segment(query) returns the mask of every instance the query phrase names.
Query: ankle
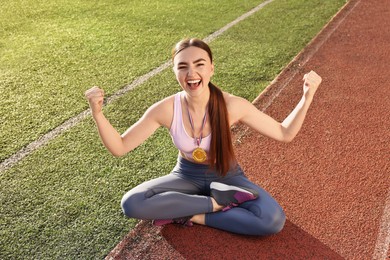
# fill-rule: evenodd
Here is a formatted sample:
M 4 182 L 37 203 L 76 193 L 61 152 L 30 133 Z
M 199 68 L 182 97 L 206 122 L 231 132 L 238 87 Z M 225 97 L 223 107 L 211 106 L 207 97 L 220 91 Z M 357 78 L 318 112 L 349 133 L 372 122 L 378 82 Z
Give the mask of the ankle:
M 224 206 L 219 205 L 213 197 L 211 197 L 211 199 L 213 207 L 213 212 L 221 211 L 224 207 Z
M 190 220 L 191 222 L 202 225 L 205 225 L 205 214 L 197 214 L 199 215 L 194 215 Z

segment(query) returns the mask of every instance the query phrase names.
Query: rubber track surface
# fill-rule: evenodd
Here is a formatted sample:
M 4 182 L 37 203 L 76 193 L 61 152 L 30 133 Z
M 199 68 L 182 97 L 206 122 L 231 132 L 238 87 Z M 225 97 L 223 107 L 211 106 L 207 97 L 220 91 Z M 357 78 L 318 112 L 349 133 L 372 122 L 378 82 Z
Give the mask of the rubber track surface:
M 323 80 L 301 131 L 294 141 L 288 144 L 282 144 L 263 137 L 241 126 L 235 131 L 237 153 L 240 163 L 250 179 L 269 191 L 279 202 L 285 210 L 288 220 L 283 230 L 277 235 L 262 238 L 242 236 L 198 225 L 188 228 L 172 225 L 161 228 L 153 227 L 149 221 L 141 221 L 106 258 L 109 259 L 374 259 L 380 256 L 386 257 L 386 253 L 379 255 L 374 252 L 388 250 L 388 234 L 377 235 L 381 232 L 388 232 L 389 218 L 384 215 L 390 184 L 390 34 L 390 2 L 386 0 L 351 0 L 321 32 L 256 100 L 255 105 L 278 120 L 283 120 L 298 102 L 302 94 L 302 78 L 304 73 L 314 70 L 322 76 Z

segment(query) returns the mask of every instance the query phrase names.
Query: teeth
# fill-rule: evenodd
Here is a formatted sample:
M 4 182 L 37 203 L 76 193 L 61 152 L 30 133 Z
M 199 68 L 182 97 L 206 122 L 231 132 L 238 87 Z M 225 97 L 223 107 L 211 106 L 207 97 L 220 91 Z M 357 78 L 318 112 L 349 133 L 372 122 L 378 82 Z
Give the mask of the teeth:
M 198 83 L 201 81 L 199 80 L 190 80 L 186 82 L 190 84 Z

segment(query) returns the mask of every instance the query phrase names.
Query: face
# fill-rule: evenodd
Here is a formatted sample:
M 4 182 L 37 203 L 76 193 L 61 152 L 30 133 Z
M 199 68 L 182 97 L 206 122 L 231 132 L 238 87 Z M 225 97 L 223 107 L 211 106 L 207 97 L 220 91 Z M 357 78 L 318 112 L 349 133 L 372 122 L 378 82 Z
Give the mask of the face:
M 197 47 L 192 46 L 183 50 L 177 54 L 174 58 L 174 68 L 173 68 L 176 78 L 180 85 L 186 92 L 192 96 L 198 96 L 208 90 L 208 85 L 211 78 L 214 72 L 214 65 L 212 64 L 207 52 L 202 49 Z

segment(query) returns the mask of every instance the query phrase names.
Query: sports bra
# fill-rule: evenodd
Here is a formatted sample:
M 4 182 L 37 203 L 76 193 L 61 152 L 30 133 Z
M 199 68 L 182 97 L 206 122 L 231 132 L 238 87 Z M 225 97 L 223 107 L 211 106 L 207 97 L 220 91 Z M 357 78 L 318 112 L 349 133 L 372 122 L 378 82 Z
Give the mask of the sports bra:
M 187 133 L 183 124 L 181 98 L 184 92 L 182 91 L 175 94 L 174 103 L 174 111 L 173 118 L 170 130 L 170 134 L 172 138 L 174 144 L 179 150 L 184 158 L 189 159 L 193 162 L 192 155 L 193 150 L 197 148 L 196 140 Z M 203 137 L 200 147 L 206 152 L 209 158 L 210 143 L 211 139 L 211 133 L 207 136 Z

